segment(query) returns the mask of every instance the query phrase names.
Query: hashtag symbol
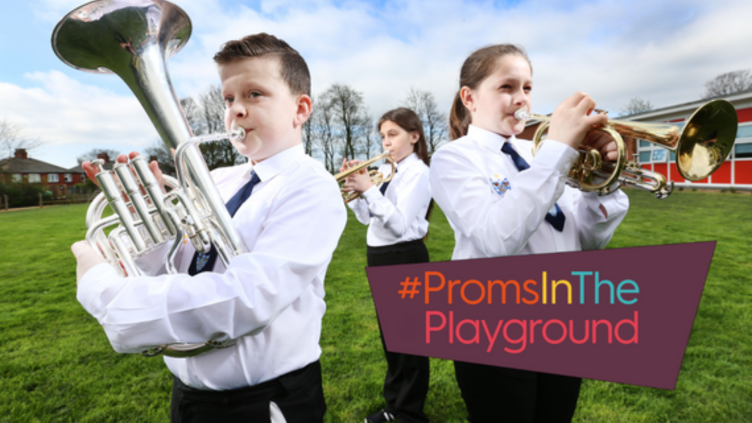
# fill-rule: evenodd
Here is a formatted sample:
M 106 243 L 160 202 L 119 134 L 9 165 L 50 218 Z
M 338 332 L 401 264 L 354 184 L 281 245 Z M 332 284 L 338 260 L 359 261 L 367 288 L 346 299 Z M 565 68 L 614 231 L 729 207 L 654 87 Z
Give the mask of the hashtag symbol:
M 411 282 L 410 277 L 407 277 L 405 281 L 401 282 L 402 289 L 397 292 L 401 295 L 401 299 L 405 299 L 405 295 L 409 294 L 412 300 L 414 295 L 419 294 L 417 287 L 421 285 L 417 276 Z

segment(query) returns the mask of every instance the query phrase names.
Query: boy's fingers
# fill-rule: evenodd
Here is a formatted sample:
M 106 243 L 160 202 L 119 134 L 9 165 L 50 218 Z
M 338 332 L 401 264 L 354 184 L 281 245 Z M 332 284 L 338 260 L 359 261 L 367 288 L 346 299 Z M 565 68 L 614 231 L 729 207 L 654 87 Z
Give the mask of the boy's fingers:
M 95 252 L 89 245 L 86 241 L 78 241 L 71 246 L 71 250 L 74 256 L 78 259 L 88 254 L 92 253 L 96 254 Z
M 84 170 L 88 178 L 92 180 L 98 186 L 98 182 L 95 176 L 99 171 L 93 164 L 88 161 L 86 161 L 82 163 L 82 167 Z

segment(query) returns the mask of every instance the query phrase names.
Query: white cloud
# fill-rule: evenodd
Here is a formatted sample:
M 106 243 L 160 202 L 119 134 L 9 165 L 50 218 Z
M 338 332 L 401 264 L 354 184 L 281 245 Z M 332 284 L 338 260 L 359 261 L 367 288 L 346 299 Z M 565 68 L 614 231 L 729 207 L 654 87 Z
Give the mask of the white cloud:
M 0 83 L 0 115 L 22 126 L 27 135 L 39 138 L 51 145 L 86 144 L 105 147 L 114 144 L 127 144 L 135 146 L 145 146 L 158 137 L 156 131 L 134 96 L 120 96 L 92 85 L 84 85 L 57 71 L 52 71 L 47 73 L 37 72 L 25 75 L 28 79 L 37 83 L 38 87 L 24 88 L 11 84 Z
M 212 57 L 223 43 L 252 33 L 268 32 L 283 38 L 302 53 L 311 68 L 314 93 L 319 94 L 334 82 L 349 84 L 363 93 L 367 105 L 375 117 L 400 103 L 411 85 L 434 92 L 443 110 L 447 111 L 458 87 L 459 69 L 470 52 L 485 45 L 504 42 L 521 43 L 527 50 L 534 65 L 534 109 L 540 113 L 549 113 L 557 104 L 577 90 L 586 91 L 614 115 L 635 95 L 652 102 L 657 108 L 699 99 L 706 81 L 723 72 L 752 68 L 752 27 L 747 20 L 752 14 L 752 1 L 738 0 L 710 3 L 697 0 L 563 2 L 555 0 L 528 0 L 507 8 L 497 8 L 490 1 L 470 4 L 454 1 L 409 0 L 405 2 L 388 1 L 382 8 L 357 0 L 333 3 L 322 1 L 262 0 L 253 8 L 231 0 L 183 0 L 177 2 L 193 20 L 193 35 L 187 46 L 168 63 L 178 96 L 195 96 L 219 81 Z M 24 89 L 0 83 L 0 95 L 4 98 L 0 113 L 31 124 L 38 133 L 66 143 L 92 143 L 131 140 L 138 145 L 145 145 L 157 134 L 134 98 L 118 96 L 94 86 L 104 78 L 81 74 L 79 83 L 56 72 L 32 73 L 39 87 Z M 46 13 L 56 13 L 56 19 L 80 4 L 80 0 L 44 0 Z

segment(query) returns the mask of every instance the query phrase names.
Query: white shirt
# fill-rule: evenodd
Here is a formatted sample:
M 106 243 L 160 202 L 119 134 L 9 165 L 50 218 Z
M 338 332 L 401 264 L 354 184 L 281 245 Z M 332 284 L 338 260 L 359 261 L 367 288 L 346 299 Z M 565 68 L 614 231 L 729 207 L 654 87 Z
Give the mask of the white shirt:
M 360 222 L 369 225 L 367 233 L 367 245 L 374 247 L 390 245 L 420 239 L 427 234 L 429 222 L 425 219 L 431 198 L 429 188 L 429 169 L 416 153 L 412 153 L 396 165 L 397 171 L 387 188 L 384 196 L 381 192 L 379 187 L 373 186 L 367 190 L 357 199 L 348 203 Z M 379 167 L 379 171 L 386 177 L 391 174 L 391 166 L 388 162 Z
M 200 389 L 222 390 L 258 384 L 302 367 L 318 359 L 321 353 L 319 342 L 322 320 L 325 310 L 324 275 L 346 223 L 346 212 L 336 182 L 320 163 L 304 154 L 303 146 L 298 145 L 252 166 L 248 164 L 213 171 L 212 175 L 223 199 L 227 202 L 249 179 L 253 168 L 262 181 L 254 187 L 251 197 L 241 205 L 233 219 L 234 226 L 250 252 L 235 257 L 226 269 L 218 258 L 213 272 L 205 272 L 192 277 L 186 274 L 120 278 L 108 263 L 97 265 L 84 275 L 78 286 L 78 300 L 103 326 L 115 351 L 138 353 L 149 347 L 174 343 L 202 343 L 212 339 L 237 339 L 237 345 L 191 358 L 164 358 L 171 372 L 188 385 Z M 181 272 L 186 272 L 195 251 L 190 242 L 185 244 L 176 261 Z M 155 251 L 146 261 L 163 258 Z
M 585 193 L 565 185 L 567 175 L 578 153 L 566 144 L 547 140 L 533 158 L 532 142 L 513 138 L 507 139 L 494 133 L 470 125 L 467 135 L 444 146 L 433 155 L 430 173 L 430 188 L 433 198 L 445 213 L 455 233 L 455 247 L 452 260 L 462 259 L 598 249 L 606 246 L 616 228 L 626 214 L 629 204 L 628 197 L 620 190 L 608 196 L 599 197 L 594 193 Z M 562 232 L 557 231 L 543 218 L 556 202 L 567 218 Z M 510 156 L 500 150 L 505 142 L 509 142 L 531 167 L 519 172 Z M 600 209 L 601 204 L 607 210 L 608 219 Z

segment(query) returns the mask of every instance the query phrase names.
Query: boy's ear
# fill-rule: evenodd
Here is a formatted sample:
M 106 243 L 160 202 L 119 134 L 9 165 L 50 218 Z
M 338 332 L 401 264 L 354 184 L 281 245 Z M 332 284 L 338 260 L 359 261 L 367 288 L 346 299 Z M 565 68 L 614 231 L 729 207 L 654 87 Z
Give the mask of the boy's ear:
M 312 101 L 310 97 L 306 94 L 299 94 L 296 99 L 296 104 L 297 108 L 293 123 L 294 127 L 298 127 L 303 125 L 309 118 L 311 114 L 312 110 Z
M 467 109 L 473 112 L 475 111 L 475 102 L 473 90 L 466 86 L 463 86 L 460 90 L 460 97 L 463 104 Z

